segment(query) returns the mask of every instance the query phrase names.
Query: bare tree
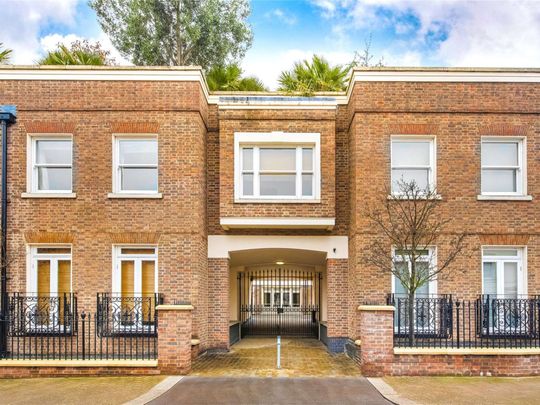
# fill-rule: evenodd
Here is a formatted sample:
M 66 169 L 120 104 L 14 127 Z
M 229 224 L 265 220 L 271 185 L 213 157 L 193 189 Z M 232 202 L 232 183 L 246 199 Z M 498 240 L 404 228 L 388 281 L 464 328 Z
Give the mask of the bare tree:
M 464 252 L 466 233 L 460 233 L 454 236 L 449 242 L 444 256 L 437 255 L 436 261 L 432 256 L 426 260 L 426 252 L 440 241 L 452 218 L 442 218 L 440 211 L 440 200 L 435 188 L 422 189 L 414 181 L 408 182 L 401 180 L 396 183 L 394 191 L 387 189 L 381 202 L 377 206 L 367 210 L 365 214 L 371 224 L 374 231 L 382 234 L 384 238 L 376 238 L 364 255 L 364 260 L 384 273 L 391 274 L 402 284 L 407 296 L 407 314 L 409 343 L 414 344 L 414 301 L 417 290 L 431 281 L 436 279 L 444 273 L 448 275 L 451 269 L 457 270 L 449 266 Z
M 374 56 L 371 52 L 372 38 L 372 34 L 370 34 L 369 38 L 365 39 L 365 44 L 364 48 L 361 52 L 355 51 L 353 59 L 350 65 L 351 68 L 360 67 L 384 67 L 384 59 L 382 56 L 376 63 L 372 63 Z

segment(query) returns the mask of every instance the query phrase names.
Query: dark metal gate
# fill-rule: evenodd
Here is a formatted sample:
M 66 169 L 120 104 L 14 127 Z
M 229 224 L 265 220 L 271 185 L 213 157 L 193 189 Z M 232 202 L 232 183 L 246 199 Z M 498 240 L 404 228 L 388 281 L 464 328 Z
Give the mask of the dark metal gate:
M 281 268 L 267 268 L 247 271 L 239 274 L 238 279 L 239 313 L 241 322 L 241 337 L 253 335 L 266 336 L 273 336 L 318 337 L 320 314 L 321 283 L 322 277 L 320 272 Z

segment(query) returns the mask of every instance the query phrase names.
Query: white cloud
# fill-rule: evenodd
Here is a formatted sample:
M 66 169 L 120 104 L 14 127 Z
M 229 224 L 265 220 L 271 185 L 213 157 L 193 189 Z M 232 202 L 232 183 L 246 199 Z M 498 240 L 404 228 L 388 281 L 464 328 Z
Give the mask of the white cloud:
M 2 6 L 2 21 L 0 25 L 0 42 L 3 42 L 5 47 L 13 49 L 12 62 L 16 64 L 33 64 L 40 57 L 40 43 L 39 39 L 40 29 L 47 24 L 52 23 L 62 24 L 69 27 L 74 25 L 75 21 L 76 9 L 77 0 L 6 0 Z
M 445 65 L 456 66 L 528 66 L 540 66 L 540 47 L 537 42 L 540 37 L 540 1 L 476 1 L 450 0 L 428 1 L 400 0 L 311 0 L 319 8 L 325 18 L 333 18 L 335 24 L 341 27 L 341 32 L 356 29 L 361 29 L 374 31 L 384 28 L 391 27 L 398 36 L 416 31 L 415 35 L 404 47 L 413 56 L 411 61 L 417 60 L 417 54 L 422 53 L 423 59 L 431 59 Z M 418 27 L 411 26 L 407 16 L 417 18 Z
M 288 25 L 294 25 L 297 23 L 297 19 L 295 15 L 287 12 L 281 9 L 277 8 L 265 14 L 266 18 L 271 19 L 276 19 Z

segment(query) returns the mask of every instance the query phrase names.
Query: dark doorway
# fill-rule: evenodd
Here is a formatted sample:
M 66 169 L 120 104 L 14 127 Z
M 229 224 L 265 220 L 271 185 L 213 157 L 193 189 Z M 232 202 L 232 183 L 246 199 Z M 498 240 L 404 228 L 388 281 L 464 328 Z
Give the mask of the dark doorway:
M 319 331 L 321 286 L 322 274 L 318 272 L 284 268 L 269 268 L 246 271 L 238 274 L 239 292 L 239 302 L 241 329 L 241 337 L 252 336 L 266 336 L 313 337 L 318 338 Z

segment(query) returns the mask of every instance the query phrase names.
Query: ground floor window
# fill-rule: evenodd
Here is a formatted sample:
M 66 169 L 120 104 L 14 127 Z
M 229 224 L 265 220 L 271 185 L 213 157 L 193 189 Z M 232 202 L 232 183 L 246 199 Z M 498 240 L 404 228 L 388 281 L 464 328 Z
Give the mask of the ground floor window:
M 435 255 L 434 249 L 430 248 L 418 252 L 418 256 L 415 267 L 417 272 L 426 272 L 434 268 Z M 394 252 L 396 267 L 397 265 L 399 271 L 404 273 L 411 272 L 411 263 L 408 257 L 408 252 L 404 252 L 396 249 Z M 436 294 L 437 290 L 436 280 L 432 280 L 424 284 L 417 289 L 415 295 L 417 298 L 430 296 L 428 295 Z M 395 295 L 404 296 L 408 295 L 408 290 L 396 276 L 392 274 L 392 291 Z
M 499 296 L 501 298 L 516 298 L 520 295 L 525 294 L 526 288 L 523 267 L 524 252 L 522 248 L 508 247 L 484 247 L 482 250 L 482 293 L 485 295 Z
M 293 288 L 282 287 L 284 288 L 272 289 L 263 291 L 263 303 L 265 307 L 300 307 L 300 290 Z
M 27 296 L 23 305 L 28 306 L 26 313 L 29 314 L 31 326 L 53 328 L 61 327 L 66 322 L 65 315 L 71 302 L 70 295 L 72 291 L 72 268 L 71 245 L 52 245 L 50 246 L 31 246 L 27 282 Z
M 158 290 L 158 283 L 157 248 L 154 246 L 114 246 L 113 287 L 113 296 L 122 298 L 114 302 L 121 307 L 122 323 L 128 325 L 138 324 L 146 322 L 153 322 L 154 314 L 154 303 L 155 295 Z

